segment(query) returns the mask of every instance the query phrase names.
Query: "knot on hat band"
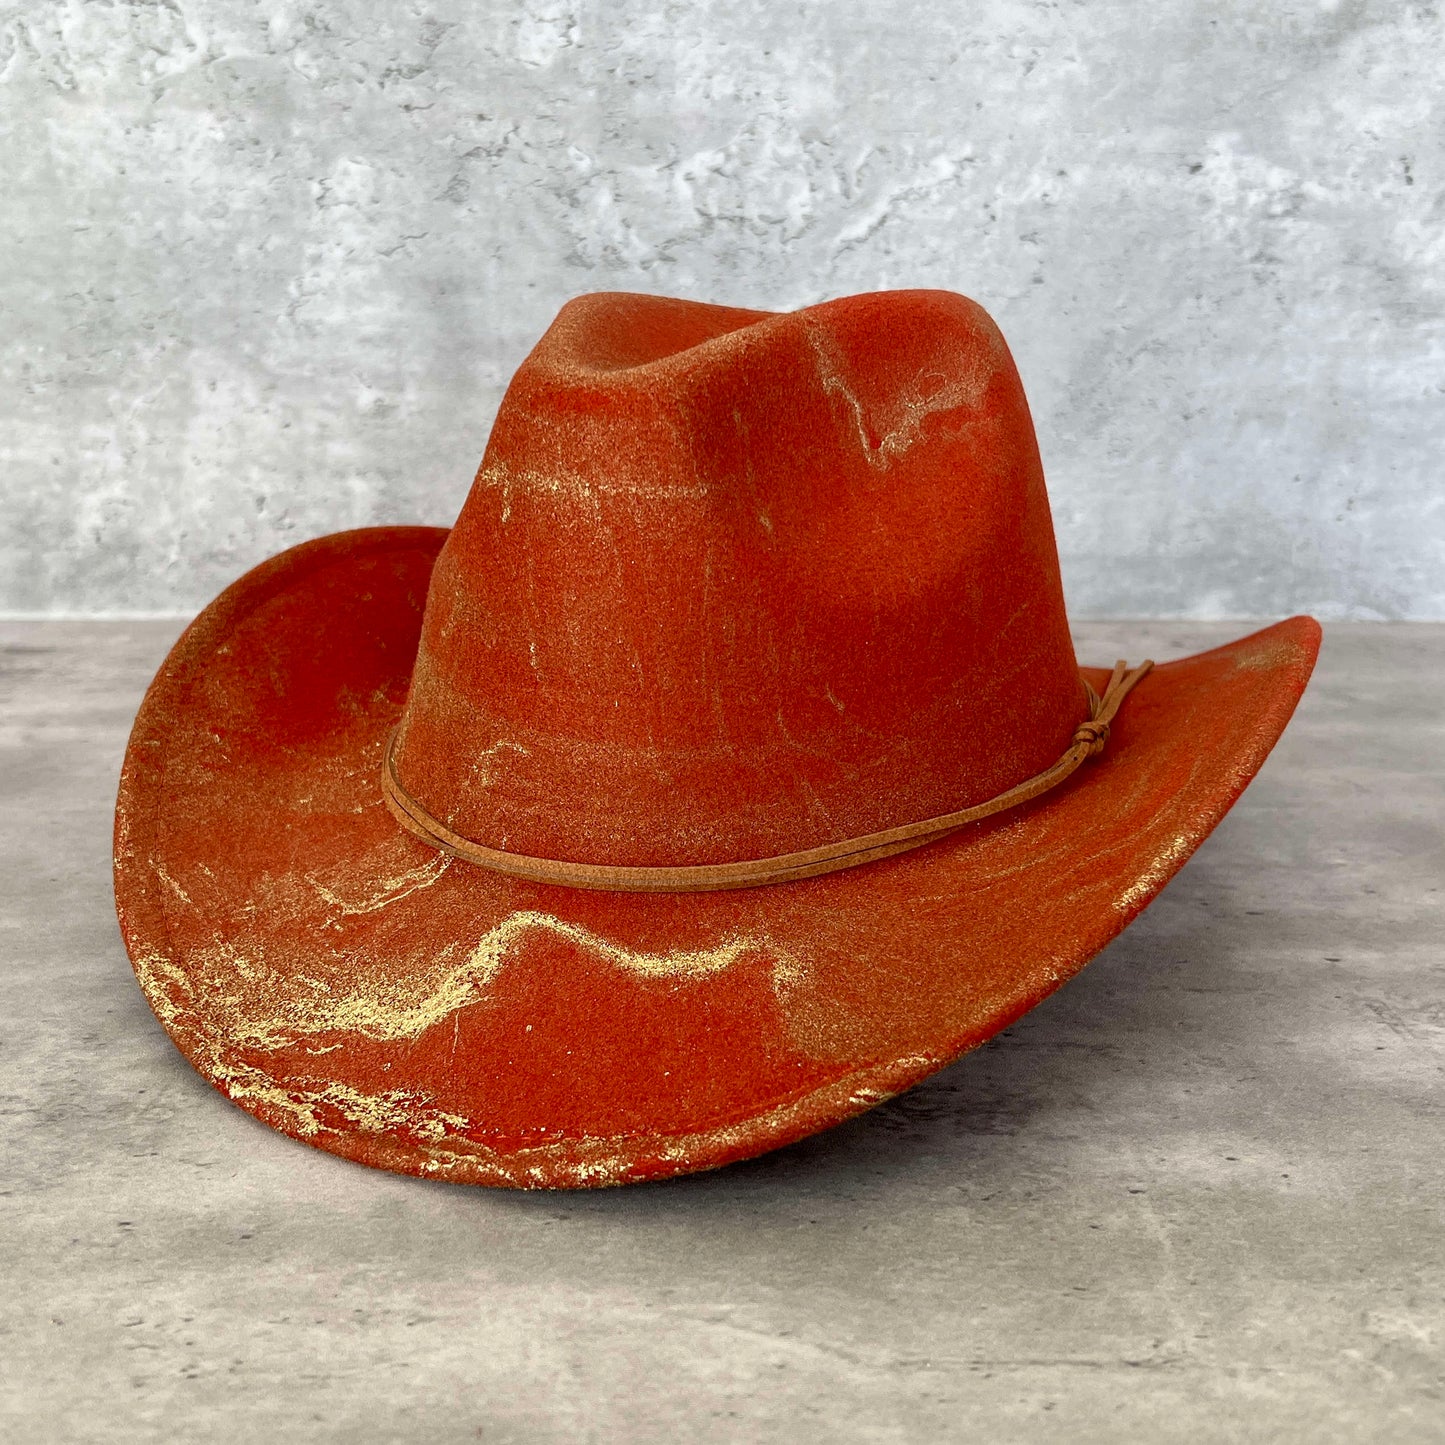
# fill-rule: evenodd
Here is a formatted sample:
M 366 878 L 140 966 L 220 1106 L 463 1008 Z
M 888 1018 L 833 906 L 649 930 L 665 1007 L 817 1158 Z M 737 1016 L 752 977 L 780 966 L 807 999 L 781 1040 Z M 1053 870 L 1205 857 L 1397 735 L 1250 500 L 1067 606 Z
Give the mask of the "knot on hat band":
M 698 892 L 751 887 L 812 877 L 874 861 L 936 840 L 968 824 L 1018 806 L 1056 787 L 1106 746 L 1112 721 L 1128 693 L 1153 667 L 1149 660 L 1132 669 L 1122 660 L 1117 662 L 1101 697 L 1087 682 L 1091 716 L 1076 728 L 1069 748 L 1052 766 L 993 798 L 958 811 L 842 841 L 773 857 L 716 864 L 669 866 L 623 866 L 538 858 L 489 847 L 454 833 L 405 790 L 397 775 L 393 754 L 396 732 L 388 739 L 382 771 L 382 789 L 386 803 L 403 827 L 427 844 L 466 861 L 530 881 L 600 890 L 623 891 Z

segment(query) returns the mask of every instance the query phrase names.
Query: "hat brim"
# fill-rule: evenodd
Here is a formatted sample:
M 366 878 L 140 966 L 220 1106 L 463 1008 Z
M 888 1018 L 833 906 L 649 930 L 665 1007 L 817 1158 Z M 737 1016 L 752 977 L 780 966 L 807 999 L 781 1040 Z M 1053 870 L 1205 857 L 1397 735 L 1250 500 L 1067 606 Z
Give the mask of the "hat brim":
M 1128 699 L 1104 753 L 1046 797 L 910 853 L 811 880 L 714 894 L 615 894 L 527 883 L 435 853 L 396 824 L 379 790 L 383 748 L 404 702 L 441 529 L 385 528 L 333 535 L 295 548 L 253 570 L 214 601 L 179 639 L 145 696 L 128 747 L 116 811 L 115 886 L 122 931 L 142 990 L 179 1049 L 216 1088 L 267 1124 L 316 1147 L 380 1168 L 477 1184 L 534 1187 L 604 1186 L 711 1168 L 786 1144 L 868 1109 L 949 1063 L 1012 1022 L 1074 974 L 1145 907 L 1234 803 L 1281 733 L 1314 666 L 1319 626 L 1297 617 L 1207 653 L 1157 666 Z

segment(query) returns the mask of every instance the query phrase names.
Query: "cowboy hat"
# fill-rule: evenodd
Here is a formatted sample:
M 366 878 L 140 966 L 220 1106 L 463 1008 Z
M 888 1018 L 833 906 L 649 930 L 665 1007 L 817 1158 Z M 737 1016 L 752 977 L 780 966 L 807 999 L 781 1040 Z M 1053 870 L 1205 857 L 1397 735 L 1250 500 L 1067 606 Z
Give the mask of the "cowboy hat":
M 122 931 L 142 989 L 174 1041 L 207 1080 L 265 1123 L 317 1147 L 378 1167 L 466 1182 L 531 1187 L 607 1185 L 709 1168 L 792 1142 L 897 1094 L 1003 1028 L 1070 977 L 1143 909 L 1229 809 L 1281 734 L 1312 669 L 1320 629 L 1302 616 L 1176 663 L 1080 670 L 1070 639 L 1043 476 L 1024 394 L 1002 336 L 978 305 L 948 292 L 861 295 L 781 314 L 614 293 L 569 302 L 510 383 L 471 492 L 452 530 L 385 526 L 307 542 L 253 569 L 211 603 L 180 638 L 143 699 L 126 754 L 116 814 L 115 886 Z

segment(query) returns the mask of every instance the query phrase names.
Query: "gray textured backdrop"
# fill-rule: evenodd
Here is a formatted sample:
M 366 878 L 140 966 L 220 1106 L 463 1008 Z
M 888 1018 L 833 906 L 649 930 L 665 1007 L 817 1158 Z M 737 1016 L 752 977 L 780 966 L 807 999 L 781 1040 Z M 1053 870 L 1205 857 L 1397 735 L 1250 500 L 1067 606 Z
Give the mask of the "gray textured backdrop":
M 965 291 L 989 307 L 1011 341 L 1036 413 L 1072 606 L 1079 615 L 1445 617 L 1445 128 L 1440 100 L 1445 28 L 1436 4 L 1300 0 L 841 0 L 831 3 L 516 0 L 0 0 L 0 487 L 0 608 L 27 611 L 190 611 L 264 555 L 319 532 L 382 521 L 450 522 L 466 490 L 508 375 L 569 294 L 628 288 L 781 309 L 870 288 L 927 285 Z

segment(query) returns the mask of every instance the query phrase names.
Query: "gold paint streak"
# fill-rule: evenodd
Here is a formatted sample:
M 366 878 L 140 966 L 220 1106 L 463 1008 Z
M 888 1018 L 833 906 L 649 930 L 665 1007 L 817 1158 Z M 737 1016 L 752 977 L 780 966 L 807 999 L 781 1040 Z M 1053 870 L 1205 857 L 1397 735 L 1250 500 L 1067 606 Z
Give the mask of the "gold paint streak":
M 1234 663 L 1236 670 L 1260 671 L 1271 671 L 1298 665 L 1304 660 L 1305 652 L 1296 642 L 1272 637 L 1235 654 Z
M 180 1020 L 181 1012 L 161 980 L 161 975 L 181 988 L 187 987 L 183 972 L 159 954 L 149 954 L 134 960 L 133 966 L 143 990 L 160 1020 L 168 1031 Z
M 633 950 L 537 910 L 513 913 L 486 933 L 472 948 L 465 959 L 438 973 L 437 969 L 356 989 L 340 996 L 311 980 L 311 996 L 298 996 L 293 989 L 297 977 L 218 950 L 213 957 L 248 979 L 271 975 L 262 986 L 249 991 L 268 1004 L 265 1014 L 247 1017 L 237 999 L 216 995 L 228 1010 L 224 1032 L 235 1041 L 270 1048 L 287 1047 L 301 1037 L 328 1032 L 351 1032 L 379 1041 L 414 1040 L 470 1004 L 483 1001 L 487 990 L 522 938 L 535 931 L 549 932 L 623 970 L 645 978 L 697 980 L 725 969 L 750 951 L 772 951 L 774 987 L 785 990 L 800 974 L 794 959 L 774 949 L 766 939 L 731 938 L 712 949 L 653 954 Z M 445 960 L 453 950 L 449 947 L 435 961 Z
M 371 1096 L 335 1080 L 283 1088 L 254 1066 L 223 1062 L 216 1050 L 212 1056 L 214 1074 L 232 1100 L 252 1099 L 291 1115 L 301 1133 L 310 1138 L 329 1128 L 317 1114 L 326 1107 L 335 1110 L 354 1126 L 369 1133 L 410 1132 L 430 1144 L 464 1132 L 470 1124 L 466 1118 L 434 1107 L 429 1096 L 415 1091 L 394 1090 Z
M 194 902 L 177 881 L 161 866 L 157 863 L 156 868 L 157 875 L 165 885 L 169 888 L 186 904 L 194 907 Z
M 572 474 L 544 472 L 494 458 L 477 476 L 477 486 L 501 490 L 503 498 L 504 521 L 509 519 L 513 500 L 517 494 L 543 493 L 589 500 L 607 496 L 633 496 L 650 500 L 705 500 L 709 494 L 706 485 L 681 483 L 648 484 L 632 474 L 613 479 Z
M 924 421 L 931 414 L 975 406 L 983 389 L 970 378 L 962 378 L 945 385 L 927 398 L 917 394 L 900 399 L 904 419 L 884 435 L 875 454 L 881 458 L 902 455 L 917 441 Z
M 301 1135 L 310 1138 L 326 1129 L 316 1112 L 326 1105 L 342 1114 L 350 1123 L 368 1132 L 410 1131 L 432 1144 L 446 1137 L 450 1131 L 463 1132 L 469 1125 L 467 1118 L 432 1107 L 429 1095 L 399 1090 L 369 1096 L 336 1080 L 287 1089 L 280 1086 L 259 1068 L 222 1057 L 227 1045 L 239 1041 L 222 1029 L 220 1038 L 196 1029 L 186 1010 L 175 1000 L 162 978 L 184 989 L 187 981 L 181 970 L 160 955 L 150 954 L 135 961 L 136 974 L 150 1003 L 168 1032 L 179 1033 L 196 1045 L 205 1057 L 196 1060 L 201 1072 L 221 1086 L 233 1101 L 252 1100 L 290 1115 Z
M 1121 913 L 1132 914 L 1163 886 L 1193 846 L 1194 840 L 1185 835 L 1177 835 L 1168 842 L 1133 883 L 1116 898 L 1114 907 Z
M 522 757 L 530 756 L 529 751 L 519 743 L 514 743 L 510 738 L 499 737 L 496 742 L 480 751 L 471 766 L 476 780 L 486 789 L 493 779 L 493 764 L 500 761 L 501 750 L 508 749 Z M 538 644 L 532 642 L 532 671 L 538 670 Z
M 769 948 L 768 941 L 733 937 L 713 949 L 650 954 L 626 948 L 578 926 L 537 911 L 520 911 L 503 920 L 479 940 L 465 959 L 436 977 L 404 980 L 338 997 L 330 995 L 296 998 L 268 1016 L 248 1019 L 233 1016 L 227 1028 L 232 1037 L 271 1048 L 287 1045 L 300 1035 L 339 1031 L 355 1033 L 379 1041 L 415 1039 L 469 1005 L 479 1002 L 522 938 L 536 931 L 549 932 L 619 968 L 648 979 L 701 979 L 726 968 L 751 951 Z M 795 982 L 800 972 L 792 958 L 774 950 L 773 985 L 781 991 Z M 277 991 L 269 988 L 259 991 L 264 998 L 275 999 Z
M 863 458 L 875 469 L 885 469 L 895 457 L 901 456 L 918 441 L 924 420 L 931 414 L 965 408 L 976 409 L 984 394 L 991 371 L 979 365 L 924 396 L 920 383 L 927 377 L 944 380 L 941 372 L 920 372 L 914 379 L 913 390 L 890 398 L 890 409 L 901 412 L 901 418 L 881 434 L 876 444 L 871 440 L 863 404 L 845 379 L 830 337 L 811 325 L 804 332 L 814 355 L 816 369 L 825 394 L 840 395 L 850 407 Z
M 438 857 L 397 876 L 381 880 L 381 890 L 357 903 L 349 903 L 317 880 L 307 874 L 306 881 L 322 898 L 342 915 L 356 915 L 374 912 L 387 907 L 404 898 L 439 881 L 454 860 L 447 854 Z
M 581 926 L 564 922 L 541 911 L 521 911 L 500 922 L 474 948 L 467 963 L 485 982 L 491 979 L 518 937 L 537 928 L 567 940 L 622 969 L 647 978 L 675 978 L 700 979 L 727 968 L 748 952 L 771 948 L 770 940 L 733 937 L 711 949 L 651 954 L 627 948 L 602 937 Z M 775 974 L 781 971 L 786 976 L 794 970 L 793 960 L 774 948 Z

